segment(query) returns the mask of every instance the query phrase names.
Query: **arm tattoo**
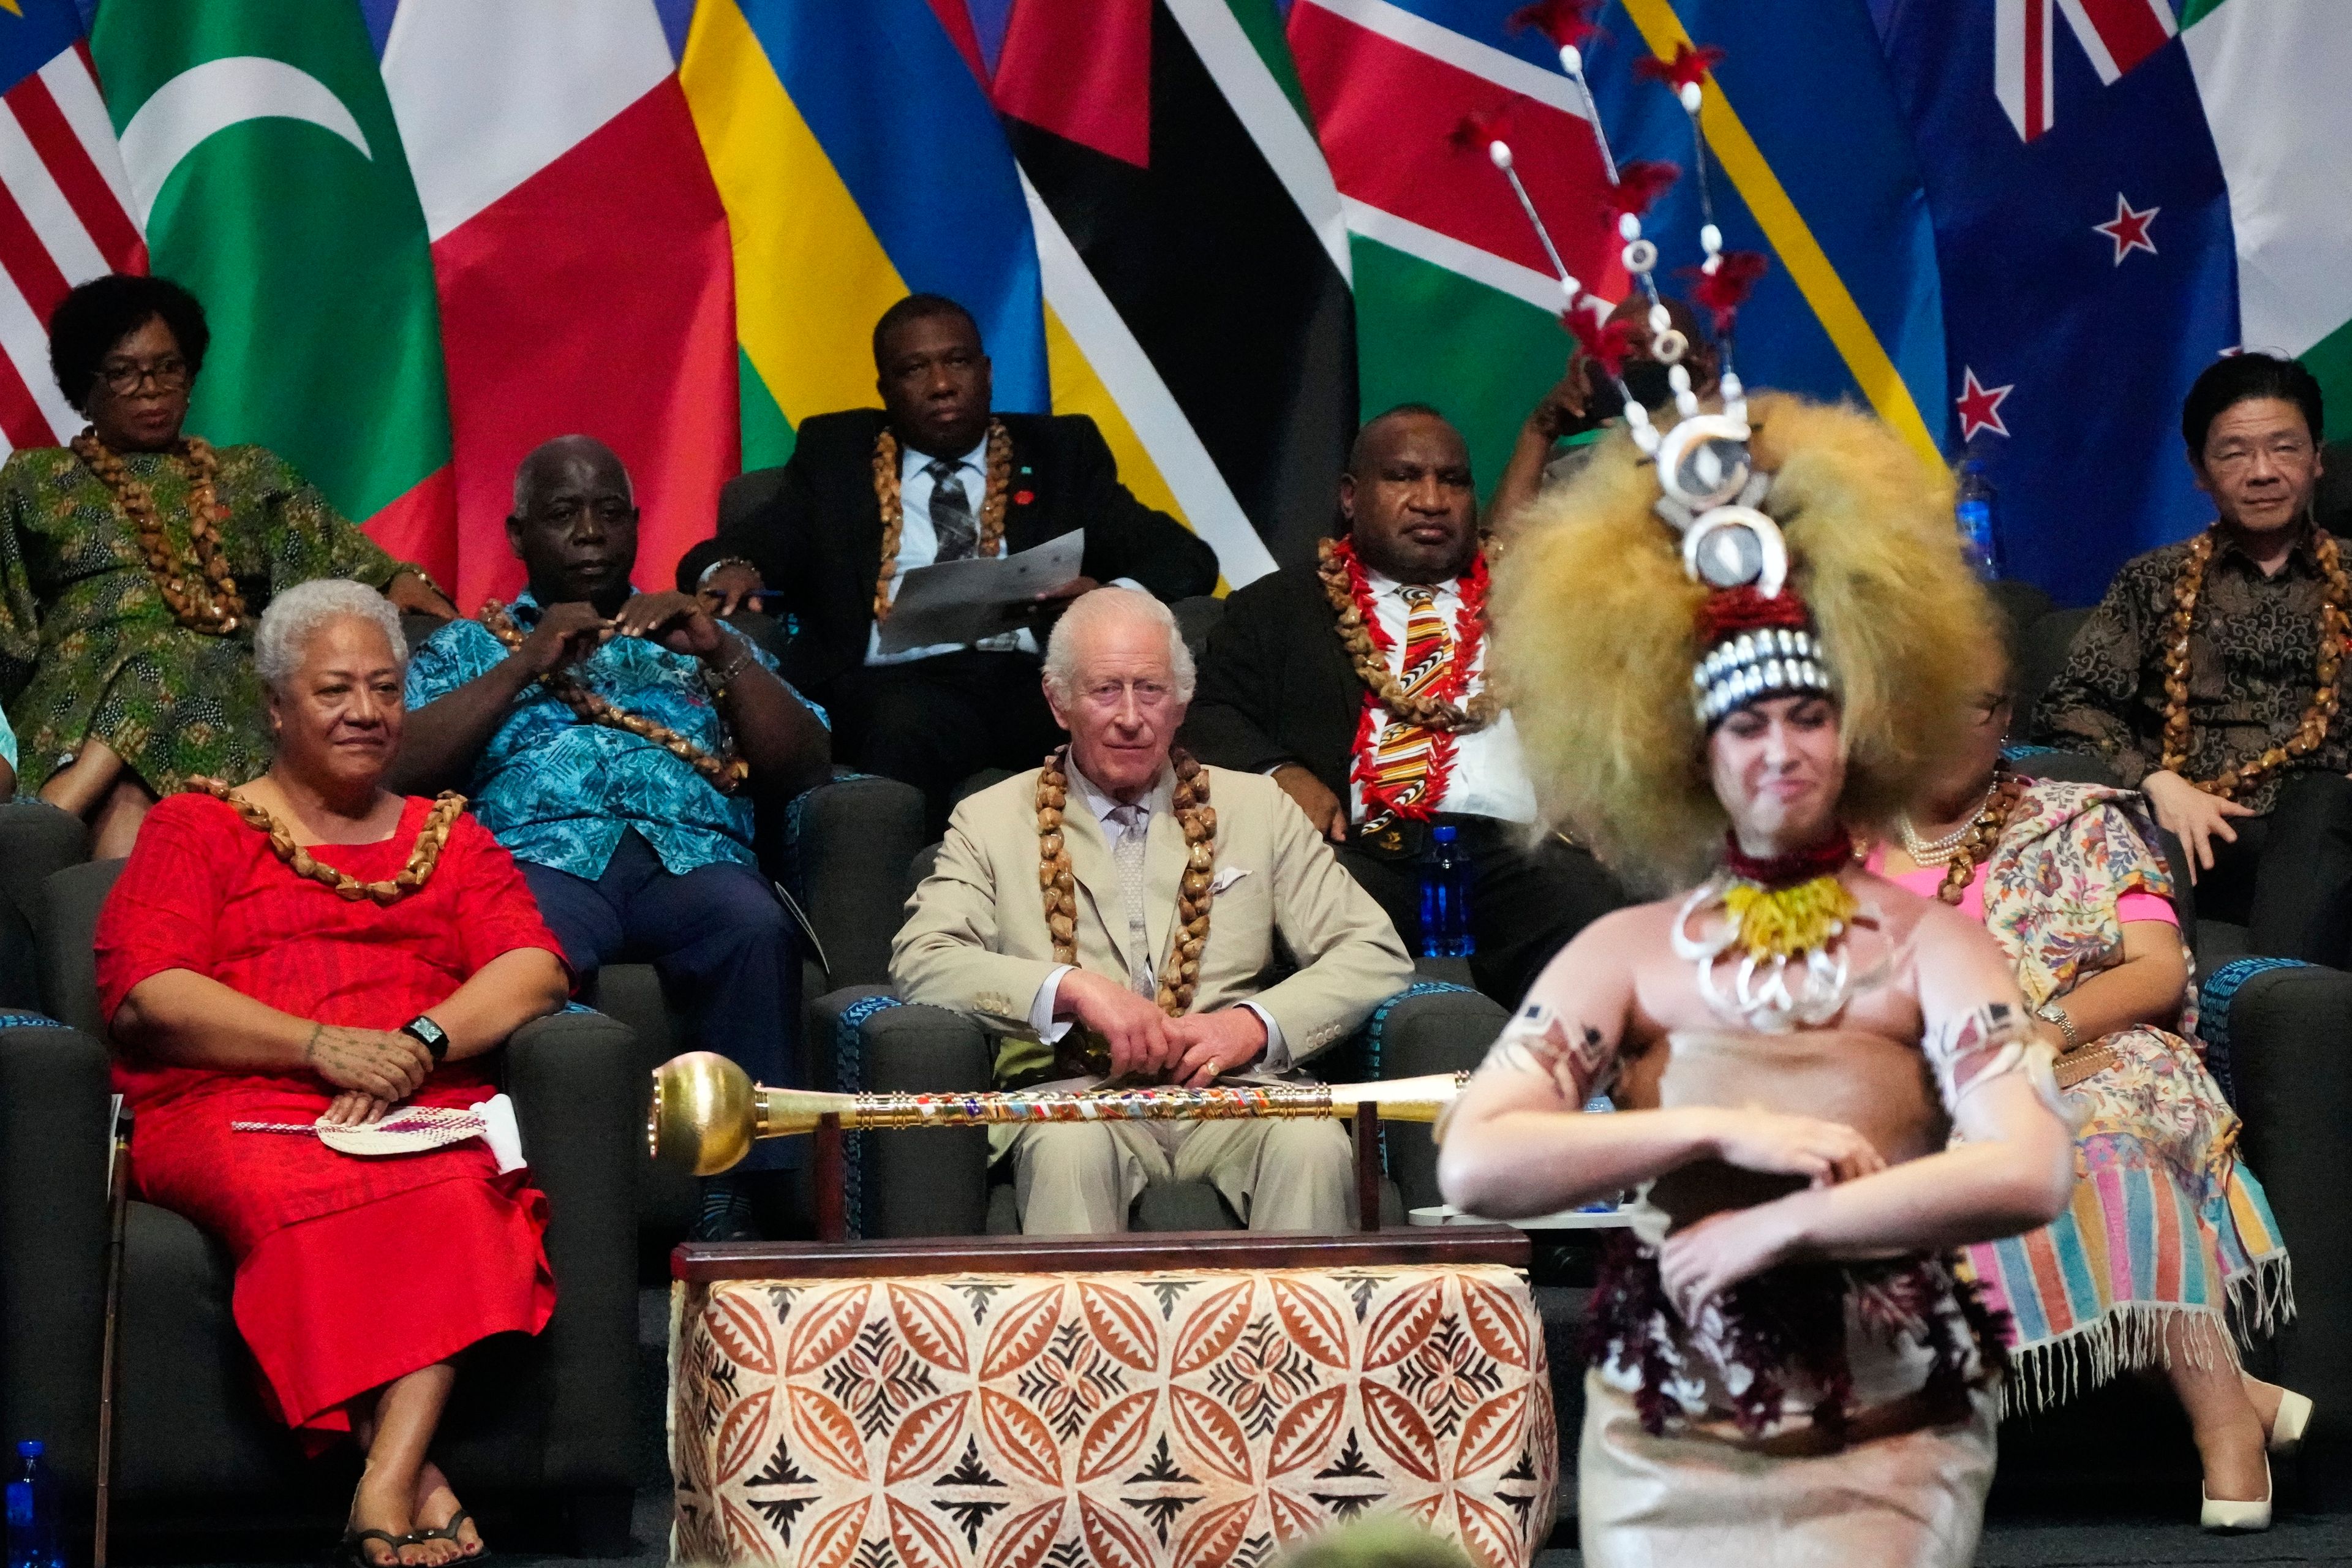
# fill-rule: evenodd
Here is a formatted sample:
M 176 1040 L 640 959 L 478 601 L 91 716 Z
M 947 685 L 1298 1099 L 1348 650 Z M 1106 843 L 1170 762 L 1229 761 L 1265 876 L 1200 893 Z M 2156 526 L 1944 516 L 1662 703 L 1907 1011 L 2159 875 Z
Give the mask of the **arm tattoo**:
M 1487 1054 L 1481 1070 L 1502 1069 L 1531 1072 L 1548 1079 L 1565 1100 L 1580 1109 L 1593 1094 L 1606 1091 L 1615 1076 L 1615 1047 L 1598 1029 L 1587 1025 L 1571 1025 L 1544 1004 L 1528 1003 L 1507 1026 Z

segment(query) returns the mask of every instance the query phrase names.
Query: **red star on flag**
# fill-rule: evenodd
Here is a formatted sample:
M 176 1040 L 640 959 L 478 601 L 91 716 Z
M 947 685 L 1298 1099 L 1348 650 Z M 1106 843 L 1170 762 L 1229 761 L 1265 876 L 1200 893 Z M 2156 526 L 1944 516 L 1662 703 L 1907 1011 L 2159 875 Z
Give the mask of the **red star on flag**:
M 1984 429 L 2006 437 L 2011 434 L 1999 414 L 2000 405 L 2013 390 L 2014 384 L 1988 388 L 1979 383 L 1972 367 L 1965 369 L 1965 388 L 1956 402 L 1962 423 L 1961 437 L 1964 443 Z
M 2118 192 L 2116 216 L 2111 220 L 2094 226 L 2094 231 L 2108 237 L 2114 243 L 2113 265 L 2119 266 L 2133 250 L 2144 250 L 2152 256 L 2158 253 L 2149 237 L 2149 228 L 2161 208 L 2155 206 L 2144 210 L 2133 208 L 2122 194 Z

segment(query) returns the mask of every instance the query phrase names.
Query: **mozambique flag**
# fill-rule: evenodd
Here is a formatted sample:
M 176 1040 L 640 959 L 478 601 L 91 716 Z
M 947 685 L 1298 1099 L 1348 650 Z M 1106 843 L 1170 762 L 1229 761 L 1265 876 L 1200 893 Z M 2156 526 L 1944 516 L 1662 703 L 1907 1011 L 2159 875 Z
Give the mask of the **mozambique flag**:
M 1336 191 L 1314 138 L 1271 0 L 1014 0 L 994 73 L 992 91 L 1030 194 L 1046 296 L 1080 333 L 1081 344 L 1139 426 L 1184 429 L 1156 454 L 1164 468 L 1214 479 L 1278 562 L 1306 562 L 1334 516 L 1334 484 L 1358 417 L 1348 240 Z M 1263 569 L 1218 540 L 1227 579 L 1240 583 Z

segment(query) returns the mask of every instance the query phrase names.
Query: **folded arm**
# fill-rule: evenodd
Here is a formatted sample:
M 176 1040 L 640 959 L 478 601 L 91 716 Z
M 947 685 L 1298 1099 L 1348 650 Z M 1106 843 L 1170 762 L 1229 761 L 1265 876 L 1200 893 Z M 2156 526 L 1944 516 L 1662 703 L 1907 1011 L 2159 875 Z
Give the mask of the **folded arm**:
M 1944 1151 L 1833 1185 L 1819 1185 L 1749 1208 L 1714 1215 L 1669 1237 L 1661 1250 L 1661 1269 L 1668 1289 L 1686 1310 L 1751 1275 L 1790 1260 L 1862 1258 L 1943 1249 L 2020 1234 L 2047 1223 L 2064 1206 L 2074 1184 L 2073 1131 L 2060 1116 L 2043 1054 L 2002 954 L 1982 928 L 1941 906 L 1922 921 L 1916 939 L 1916 972 L 1930 1056 L 1959 1140 Z

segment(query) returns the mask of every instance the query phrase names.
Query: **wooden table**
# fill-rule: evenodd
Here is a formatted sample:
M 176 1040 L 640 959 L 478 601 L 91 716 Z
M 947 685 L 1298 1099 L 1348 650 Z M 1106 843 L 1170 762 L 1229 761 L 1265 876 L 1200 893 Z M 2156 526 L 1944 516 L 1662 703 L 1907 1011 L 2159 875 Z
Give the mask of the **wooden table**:
M 1268 1563 L 1291 1542 L 1369 1511 L 1399 1511 L 1490 1563 L 1526 1564 L 1550 1531 L 1559 1464 L 1541 1325 L 1525 1281 L 1528 1237 L 1509 1226 L 1461 1225 L 1319 1237 L 1222 1232 L 685 1246 L 673 1254 L 672 1454 L 676 1490 L 674 1555 L 683 1562 L 836 1564 L 868 1557 L 910 1564 L 1028 1568 L 1071 1561 L 1192 1567 Z

